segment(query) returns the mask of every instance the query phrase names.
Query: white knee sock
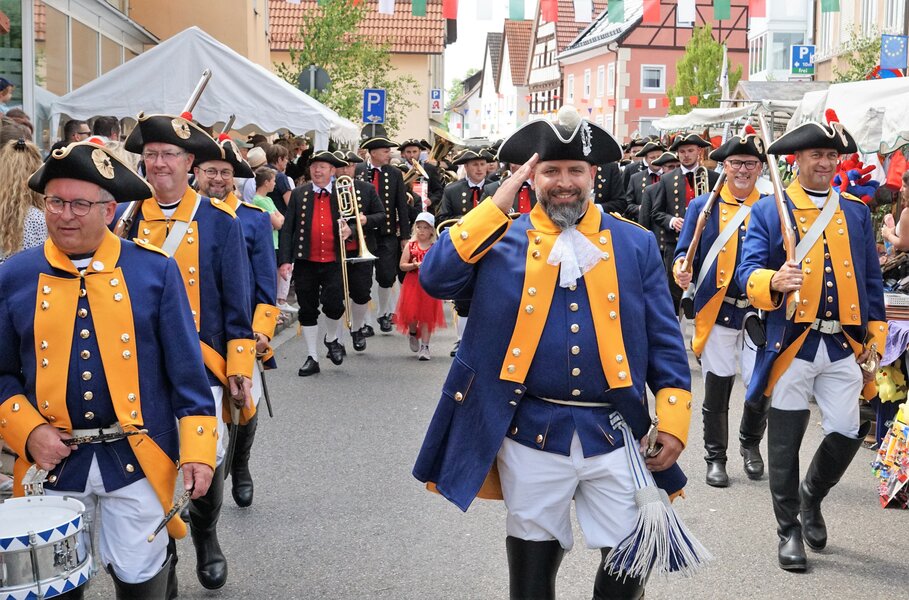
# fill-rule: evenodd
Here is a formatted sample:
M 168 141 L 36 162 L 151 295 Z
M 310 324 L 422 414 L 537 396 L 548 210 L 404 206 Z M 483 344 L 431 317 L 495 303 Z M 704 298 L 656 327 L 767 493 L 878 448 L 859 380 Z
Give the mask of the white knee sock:
M 368 304 L 363 304 L 351 303 L 351 328 L 353 331 L 357 331 L 365 325 L 366 314 L 368 309 Z
M 392 288 L 379 287 L 377 295 L 377 316 L 383 316 L 394 311 L 390 304 L 390 299 Z
M 468 318 L 459 316 L 457 320 L 457 329 L 458 341 L 462 338 L 467 322 Z
M 314 326 L 306 326 L 302 327 L 303 336 L 306 343 L 308 355 L 318 362 L 317 343 L 318 345 L 318 325 Z
M 341 320 L 337 320 L 325 318 L 325 327 L 326 333 L 325 340 L 329 342 L 334 341 L 338 339 L 338 332 L 341 325 Z

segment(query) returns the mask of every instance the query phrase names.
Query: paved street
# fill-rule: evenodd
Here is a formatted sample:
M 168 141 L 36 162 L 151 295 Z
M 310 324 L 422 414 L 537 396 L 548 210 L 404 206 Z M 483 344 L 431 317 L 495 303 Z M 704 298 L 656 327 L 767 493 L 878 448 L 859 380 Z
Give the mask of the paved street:
M 353 352 L 347 339 L 348 357 L 340 368 L 322 358 L 322 374 L 303 380 L 295 374 L 303 359 L 303 341 L 290 330 L 281 334 L 277 356 L 282 369 L 269 373 L 276 418 L 262 417 L 252 463 L 256 485 L 254 506 L 238 510 L 227 491 L 219 537 L 231 564 L 228 584 L 218 592 L 205 592 L 195 579 L 195 555 L 189 537 L 179 542 L 180 598 L 407 599 L 507 599 L 507 574 L 504 544 L 504 507 L 500 502 L 476 501 L 466 515 L 439 496 L 426 492 L 409 474 L 449 365 L 453 328 L 432 340 L 433 360 L 420 364 L 401 335 L 376 335 L 363 354 Z M 868 467 L 872 454 L 864 449 L 824 504 L 830 535 L 829 549 L 823 554 L 809 554 L 810 568 L 808 574 L 788 574 L 776 566 L 776 537 L 766 478 L 758 483 L 746 480 L 739 461 L 737 439 L 731 445 L 731 487 L 720 491 L 703 484 L 700 411 L 696 410 L 682 463 L 691 480 L 677 509 L 689 527 L 712 552 L 716 560 L 697 578 L 672 577 L 650 581 L 646 598 L 753 598 L 890 597 L 897 588 L 908 546 L 905 512 L 880 509 Z M 575 529 L 576 547 L 564 560 L 557 583 L 560 599 L 589 599 L 600 553 L 584 549 L 582 533 Z M 803 447 L 802 472 L 820 440 L 819 419 L 813 418 Z M 87 597 L 112 598 L 108 576 L 99 573 Z M 699 407 L 703 384 L 699 367 L 694 363 L 695 408 Z M 744 391 L 738 386 L 731 404 L 740 406 Z M 730 421 L 735 432 L 740 414 L 734 407 Z

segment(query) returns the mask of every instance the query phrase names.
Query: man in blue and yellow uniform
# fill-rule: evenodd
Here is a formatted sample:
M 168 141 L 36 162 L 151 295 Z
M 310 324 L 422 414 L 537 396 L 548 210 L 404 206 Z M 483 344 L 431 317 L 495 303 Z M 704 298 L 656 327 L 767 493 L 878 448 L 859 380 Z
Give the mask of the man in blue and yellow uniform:
M 242 158 L 236 145 L 227 134 L 221 134 L 218 143 L 221 149 L 221 156 L 201 161 L 197 159 L 194 173 L 198 190 L 208 198 L 221 200 L 234 211 L 240 221 L 249 261 L 252 321 L 253 332 L 256 338 L 257 359 L 274 369 L 275 363 L 269 343 L 273 336 L 279 311 L 275 305 L 277 290 L 277 270 L 270 217 L 263 209 L 240 201 L 234 192 L 234 177 L 254 178 L 252 170 Z M 235 429 L 237 438 L 231 464 L 226 467 L 232 478 L 232 496 L 239 507 L 248 507 L 252 504 L 254 488 L 248 464 L 259 417 L 254 410 L 248 409 Z M 258 368 L 253 371 L 252 396 L 256 410 L 263 391 L 262 375 Z
M 177 116 L 138 114 L 137 125 L 126 140 L 125 149 L 142 155 L 147 179 L 154 191 L 154 196 L 142 202 L 126 234 L 159 247 L 175 258 L 178 264 L 199 338 L 211 393 L 224 414 L 231 414 L 229 404 L 245 408 L 247 418 L 254 409 L 250 401 L 251 380 L 256 354 L 251 322 L 248 259 L 241 225 L 233 210 L 223 201 L 202 196 L 188 186 L 189 173 L 195 161 L 221 157 L 221 149 L 215 141 L 195 124 L 188 113 Z M 204 588 L 219 589 L 227 580 L 227 563 L 217 539 L 216 528 L 223 500 L 223 461 L 226 450 L 224 443 L 219 441 L 217 470 L 207 494 L 190 504 L 190 528 L 197 556 L 197 575 Z M 224 420 L 218 419 L 223 440 Z
M 859 395 L 869 398 L 875 395 L 874 376 L 878 356 L 884 352 L 887 329 L 885 320 L 881 273 L 868 206 L 847 193 L 838 194 L 829 187 L 841 155 L 856 152 L 855 139 L 837 122 L 826 124 L 807 122 L 784 135 L 767 148 L 768 156 L 794 153 L 799 172 L 796 180 L 785 190 L 785 203 L 798 240 L 793 261 L 786 258 L 775 198 L 764 198 L 754 205 L 736 276 L 737 282 L 756 308 L 767 311 L 767 345 L 758 352 L 746 402 L 759 403 L 764 395 L 770 397 L 768 424 L 768 459 L 770 490 L 780 538 L 778 557 L 781 568 L 789 570 L 806 570 L 807 562 L 803 541 L 816 551 L 826 547 L 827 530 L 820 509 L 821 501 L 846 471 L 870 426 L 859 421 Z M 799 449 L 810 418 L 809 398 L 813 396 L 820 410 L 825 435 L 801 484 L 799 480 Z
M 145 541 L 172 506 L 178 463 L 182 468 L 185 487 L 197 498 L 205 494 L 212 479 L 217 433 L 215 406 L 206 384 L 200 349 L 176 262 L 146 243 L 122 241 L 106 228 L 114 217 L 116 202 L 140 200 L 152 192 L 145 182 L 94 139 L 56 150 L 29 180 L 29 187 L 45 196 L 49 240 L 43 245 L 9 258 L 0 273 L 0 435 L 18 455 L 15 481 L 19 482 L 31 462 L 50 472 L 45 493 L 74 497 L 85 503 L 90 515 L 100 506 L 100 556 L 113 578 L 117 598 L 164 598 L 170 572 L 167 535 Z M 64 439 L 108 433 L 112 441 L 66 446 Z M 186 525 L 177 517 L 167 525 L 171 537 L 185 536 Z M 82 598 L 83 586 L 56 597 Z
M 755 343 L 760 343 L 760 324 L 755 310 L 734 277 L 751 210 L 761 195 L 754 186 L 766 160 L 761 140 L 749 126 L 740 136 L 735 136 L 711 153 L 710 158 L 723 164 L 726 180 L 707 217 L 692 263 L 683 271 L 683 265 L 699 224 L 700 218 L 710 194 L 697 196 L 689 206 L 690 218 L 686 219 L 679 237 L 673 271 L 676 281 L 683 290 L 689 290 L 693 277 L 697 283 L 694 293 L 695 332 L 691 348 L 701 362 L 705 383 L 705 393 L 702 407 L 707 484 L 716 487 L 728 487 L 729 479 L 726 469 L 728 438 L 728 408 L 737 370 L 740 369 L 745 387 L 749 385 L 754 364 Z M 747 404 L 744 408 L 740 428 L 741 452 L 747 477 L 760 480 L 765 470 L 759 447 L 766 425 L 766 405 Z
M 608 132 L 564 108 L 558 124 L 538 120 L 525 125 L 502 144 L 500 159 L 523 165 L 501 187 L 442 235 L 421 266 L 421 283 L 430 294 L 444 298 L 473 297 L 473 314 L 442 391 L 442 396 L 414 469 L 414 475 L 465 511 L 476 496 L 505 498 L 511 598 L 554 598 L 556 572 L 565 550 L 573 546 L 569 515 L 572 498 L 588 547 L 602 549 L 603 557 L 635 528 L 635 474 L 646 473 L 638 444 L 652 423 L 645 398 L 645 383 L 655 392 L 661 450 L 645 462 L 671 494 L 679 491 L 685 480 L 675 463 L 686 442 L 690 418 L 690 374 L 680 331 L 672 313 L 662 260 L 653 237 L 638 225 L 601 212 L 591 200 L 596 166 L 619 158 L 620 147 Z M 596 574 L 594 598 L 638 598 L 643 593 L 643 578 L 612 574 L 601 567 Z M 531 212 L 512 221 L 508 216 L 521 181 L 533 179 L 538 202 Z

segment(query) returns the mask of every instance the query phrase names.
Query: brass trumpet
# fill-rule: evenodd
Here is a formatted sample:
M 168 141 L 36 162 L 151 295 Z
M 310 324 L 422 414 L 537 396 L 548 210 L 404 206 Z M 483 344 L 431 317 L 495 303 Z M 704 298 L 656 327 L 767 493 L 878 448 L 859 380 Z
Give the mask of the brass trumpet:
M 404 174 L 403 178 L 405 186 L 408 186 L 416 180 L 416 179 L 421 178 L 428 181 L 428 174 L 416 159 L 411 159 L 412 167 Z
M 351 316 L 347 262 L 353 263 L 376 260 L 378 258 L 368 251 L 360 218 L 360 213 L 353 179 L 349 176 L 341 176 L 336 178 L 334 185 L 339 207 L 340 218 L 346 221 L 353 219 L 356 225 L 357 238 L 359 251 L 356 257 L 348 257 L 345 246 L 345 242 L 342 238 L 342 223 L 339 224 L 340 255 L 344 298 L 346 311 L 345 322 L 349 330 L 351 326 Z

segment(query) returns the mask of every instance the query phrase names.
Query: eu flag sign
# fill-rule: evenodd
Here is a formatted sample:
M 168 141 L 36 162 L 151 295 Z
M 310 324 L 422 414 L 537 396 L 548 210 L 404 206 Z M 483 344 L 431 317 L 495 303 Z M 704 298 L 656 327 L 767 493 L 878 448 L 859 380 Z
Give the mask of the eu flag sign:
M 895 35 L 882 35 L 880 65 L 881 69 L 906 69 L 909 56 L 908 48 L 909 50 L 909 36 Z

